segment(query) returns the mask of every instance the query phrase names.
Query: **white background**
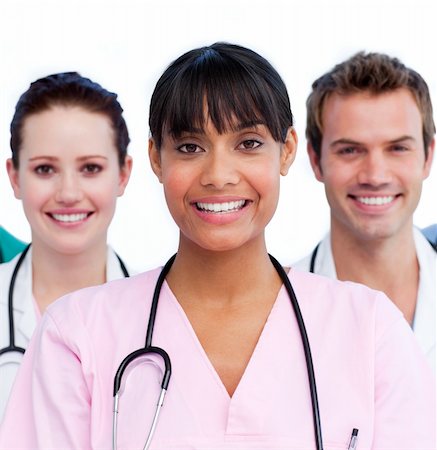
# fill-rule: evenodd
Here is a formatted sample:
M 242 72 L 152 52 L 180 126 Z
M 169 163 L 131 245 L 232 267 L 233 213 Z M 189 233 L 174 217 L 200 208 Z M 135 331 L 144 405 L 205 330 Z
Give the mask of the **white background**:
M 186 50 L 218 41 L 226 41 L 250 47 L 270 60 L 282 76 L 288 87 L 300 142 L 297 159 L 288 176 L 282 180 L 282 193 L 277 213 L 267 230 L 269 251 L 287 264 L 308 253 L 328 229 L 329 215 L 322 185 L 315 180 L 307 159 L 305 137 L 305 103 L 312 81 L 339 62 L 360 50 L 385 52 L 397 57 L 420 73 L 428 83 L 437 111 L 437 39 L 436 34 L 437 2 L 420 0 L 409 1 L 381 0 L 280 1 L 236 0 L 205 1 L 161 0 L 152 1 L 118 0 L 0 0 L 0 223 L 19 238 L 29 241 L 30 232 L 19 201 L 14 199 L 3 163 L 9 155 L 9 126 L 18 97 L 27 89 L 31 81 L 54 72 L 75 70 L 117 93 L 124 110 L 131 138 L 129 150 L 134 159 L 133 174 L 125 195 L 120 199 L 109 234 L 109 241 L 131 267 L 141 270 L 160 265 L 176 249 L 178 234 L 166 207 L 161 187 L 150 170 L 147 155 L 148 121 L 148 105 L 155 82 L 168 64 Z M 415 224 L 422 226 L 437 222 L 437 171 L 435 163 L 430 178 L 425 182 L 421 203 L 415 215 Z

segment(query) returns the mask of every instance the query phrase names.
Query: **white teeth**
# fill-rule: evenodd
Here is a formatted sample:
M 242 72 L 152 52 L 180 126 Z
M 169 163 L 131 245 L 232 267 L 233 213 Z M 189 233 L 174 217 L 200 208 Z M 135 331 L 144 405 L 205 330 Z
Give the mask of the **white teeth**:
M 394 200 L 394 196 L 382 196 L 380 197 L 357 197 L 357 200 L 362 203 L 368 205 L 378 205 L 376 206 L 388 204 Z
M 86 213 L 79 213 L 77 214 L 52 214 L 52 217 L 56 220 L 62 222 L 66 222 L 70 223 L 77 222 L 84 220 L 89 215 Z
M 243 207 L 245 203 L 245 200 L 238 201 L 234 201 L 221 203 L 207 203 L 197 202 L 196 205 L 198 209 L 216 213 L 222 213 L 226 212 L 235 211 Z

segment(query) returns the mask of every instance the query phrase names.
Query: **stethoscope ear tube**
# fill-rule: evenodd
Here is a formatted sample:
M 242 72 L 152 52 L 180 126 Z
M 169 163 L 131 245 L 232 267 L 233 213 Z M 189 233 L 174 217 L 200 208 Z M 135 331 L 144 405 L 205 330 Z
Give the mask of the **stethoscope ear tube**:
M 0 350 L 0 355 L 10 352 L 15 352 L 23 354 L 25 353 L 25 349 L 21 347 L 15 345 L 15 332 L 14 321 L 13 308 L 14 310 L 13 300 L 16 281 L 18 273 L 31 246 L 31 242 L 25 248 L 19 257 L 12 273 L 8 293 L 8 314 L 9 336 L 9 345 L 1 349 Z M 119 261 L 121 269 L 125 277 L 129 277 L 129 274 L 124 263 L 121 259 L 118 254 L 115 253 L 115 255 Z
M 308 337 L 298 302 L 290 281 L 282 266 L 273 256 L 269 255 L 270 259 L 277 271 L 289 295 L 298 325 L 302 341 L 306 361 L 309 384 L 312 404 L 314 428 L 317 450 L 323 450 L 323 446 L 322 437 L 320 416 L 315 377 L 314 370 Z
M 161 288 L 168 273 L 176 257 L 175 253 L 167 262 L 164 266 L 160 274 L 156 283 L 152 301 L 151 310 L 150 308 L 149 318 L 146 336 L 145 348 L 151 347 L 152 343 L 152 339 L 157 309 Z
M 32 244 L 29 244 L 23 251 L 20 256 L 16 264 L 10 280 L 8 295 L 8 310 L 9 318 L 8 316 L 9 334 L 9 346 L 6 347 L 0 350 L 0 356 L 4 353 L 10 352 L 25 353 L 25 349 L 21 347 L 15 346 L 15 330 L 14 325 L 13 302 L 13 297 L 16 280 L 19 270 Z

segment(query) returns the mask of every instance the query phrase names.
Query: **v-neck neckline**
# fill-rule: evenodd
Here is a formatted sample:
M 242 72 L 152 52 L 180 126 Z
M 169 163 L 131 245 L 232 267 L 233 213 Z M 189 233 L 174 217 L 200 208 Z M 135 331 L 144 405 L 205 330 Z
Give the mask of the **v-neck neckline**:
M 259 353 L 260 343 L 265 340 L 268 334 L 273 315 L 275 315 L 278 308 L 279 301 L 286 287 L 282 284 L 278 291 L 278 293 L 267 317 L 255 346 L 236 388 L 232 396 L 230 396 L 222 380 L 213 364 L 208 356 L 197 335 L 188 317 L 167 282 L 166 280 L 162 286 L 168 293 L 170 299 L 174 306 L 177 310 L 183 322 L 185 328 L 191 338 L 194 345 L 203 364 L 205 365 L 208 372 L 220 390 L 221 394 L 230 406 L 238 397 L 238 395 L 245 383 L 251 372 L 251 368 L 255 363 Z

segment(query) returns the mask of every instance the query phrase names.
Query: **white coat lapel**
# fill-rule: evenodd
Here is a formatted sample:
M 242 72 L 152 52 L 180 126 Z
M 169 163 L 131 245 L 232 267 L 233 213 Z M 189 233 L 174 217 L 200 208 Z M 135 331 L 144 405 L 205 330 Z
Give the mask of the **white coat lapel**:
M 36 326 L 37 321 L 32 296 L 32 249 L 30 249 L 23 262 L 18 272 L 13 295 L 13 302 L 16 321 L 15 327 L 17 344 L 24 346 L 28 343 Z

